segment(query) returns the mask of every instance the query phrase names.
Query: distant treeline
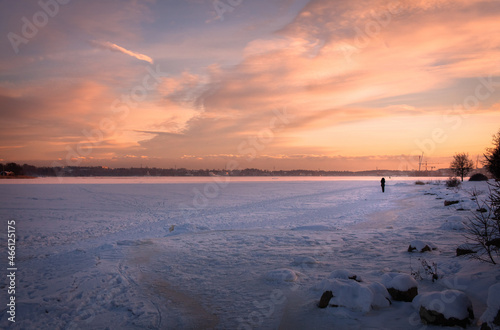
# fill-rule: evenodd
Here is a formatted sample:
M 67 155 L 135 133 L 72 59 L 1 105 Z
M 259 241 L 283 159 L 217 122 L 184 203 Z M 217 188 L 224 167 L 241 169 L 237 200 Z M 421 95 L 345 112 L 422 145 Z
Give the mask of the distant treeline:
M 169 169 L 143 167 L 137 168 L 133 167 L 129 168 L 110 168 L 102 166 L 77 166 L 55 167 L 39 167 L 27 164 L 21 165 L 14 163 L 9 163 L 5 164 L 0 164 L 0 169 L 4 172 L 10 172 L 17 176 L 50 177 L 58 176 L 73 177 L 94 177 L 92 176 L 106 177 L 119 176 L 117 177 L 138 176 L 450 176 L 449 169 L 444 169 L 433 171 L 408 171 L 386 170 L 356 171 L 335 171 L 313 170 L 273 170 L 273 171 L 250 168 L 240 170 L 204 169 L 191 170 L 184 168 L 167 168 Z

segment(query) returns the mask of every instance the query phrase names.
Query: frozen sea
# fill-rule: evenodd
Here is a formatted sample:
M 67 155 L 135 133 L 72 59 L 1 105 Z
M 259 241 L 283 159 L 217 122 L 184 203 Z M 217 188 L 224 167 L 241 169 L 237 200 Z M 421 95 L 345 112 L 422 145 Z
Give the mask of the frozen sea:
M 0 180 L 2 237 L 7 237 L 7 222 L 15 219 L 16 247 L 16 323 L 9 321 L 8 307 L 2 309 L 0 327 L 18 329 L 354 329 L 438 329 L 420 322 L 417 309 L 410 303 L 393 301 L 389 307 L 372 308 L 366 297 L 356 298 L 356 290 L 343 306 L 320 309 L 315 306 L 332 274 L 341 270 L 354 274 L 366 284 L 381 282 L 384 274 L 420 272 L 419 292 L 441 291 L 452 287 L 466 293 L 474 306 L 475 322 L 470 328 L 478 328 L 481 315 L 485 312 L 489 287 L 500 280 L 499 267 L 455 256 L 455 248 L 465 241 L 463 223 L 477 208 L 469 193 L 475 187 L 486 199 L 487 183 L 465 182 L 461 190 L 450 190 L 434 178 L 418 178 L 428 184 L 415 186 L 416 178 L 386 178 L 386 193 L 381 192 L 379 178 L 365 177 L 348 178 L 318 177 L 239 178 L 235 177 L 177 178 L 135 178 L 41 178 L 29 180 Z M 2 307 L 7 304 L 7 240 L 3 239 L 2 283 Z M 437 250 L 423 253 L 407 253 L 409 242 L 419 240 L 437 245 Z M 439 280 L 433 282 L 421 265 L 436 264 Z M 447 199 L 460 200 L 458 204 L 445 207 L 442 202 Z

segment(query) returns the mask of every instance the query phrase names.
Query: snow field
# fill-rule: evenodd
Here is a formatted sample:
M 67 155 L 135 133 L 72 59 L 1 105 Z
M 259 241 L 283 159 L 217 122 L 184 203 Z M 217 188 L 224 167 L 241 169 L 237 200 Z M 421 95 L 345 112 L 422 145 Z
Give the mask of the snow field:
M 448 190 L 442 185 L 415 186 L 412 181 L 387 180 L 386 194 L 381 193 L 378 181 L 283 181 L 231 182 L 202 202 L 195 201 L 196 191 L 203 192 L 207 183 L 44 184 L 0 185 L 0 195 L 5 203 L 0 212 L 2 219 L 15 219 L 18 224 L 19 290 L 17 295 L 19 313 L 18 328 L 56 328 L 137 329 L 148 328 L 283 329 L 325 328 L 348 329 L 384 328 L 389 329 L 422 329 L 417 311 L 411 303 L 397 302 L 388 305 L 383 278 L 390 273 L 409 274 L 418 269 L 424 279 L 418 281 L 419 293 L 438 292 L 450 289 L 464 291 L 472 303 L 477 319 L 485 312 L 489 287 L 500 279 L 497 268 L 455 256 L 455 248 L 463 242 L 461 223 L 467 219 L 467 213 L 476 206 L 466 191 L 474 187 L 487 192 L 485 183 L 466 183 L 461 191 Z M 334 290 L 336 308 L 316 308 L 323 289 Z M 438 250 L 422 253 L 406 252 L 411 241 L 430 242 Z M 438 264 L 439 281 L 432 282 L 422 267 L 422 261 Z M 461 203 L 444 207 L 444 199 L 458 199 Z M 8 324 L 3 312 L 0 327 Z M 355 274 L 360 282 L 348 278 Z

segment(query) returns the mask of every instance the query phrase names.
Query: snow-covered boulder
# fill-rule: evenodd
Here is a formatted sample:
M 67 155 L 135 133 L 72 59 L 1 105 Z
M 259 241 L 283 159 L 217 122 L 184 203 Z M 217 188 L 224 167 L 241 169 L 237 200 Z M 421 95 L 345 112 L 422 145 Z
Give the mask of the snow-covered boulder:
M 418 293 L 418 284 L 415 279 L 411 276 L 407 274 L 393 273 L 387 273 L 382 276 L 382 283 L 387 289 L 389 293 L 394 300 L 401 301 L 411 302 Z
M 371 305 L 373 298 L 373 292 L 367 287 L 351 280 L 334 279 L 328 281 L 328 286 L 333 294 L 333 296 L 330 301 L 330 305 L 333 307 L 345 307 L 354 310 L 365 312 L 369 312 L 371 309 Z
M 362 281 L 361 277 L 347 270 L 343 269 L 339 269 L 332 272 L 329 277 L 331 279 L 337 279 L 354 280 L 358 282 L 362 282 Z
M 487 306 L 486 310 L 481 317 L 480 320 L 483 324 L 482 328 L 488 329 L 493 329 L 500 326 L 500 282 L 491 286 L 488 291 Z
M 314 257 L 306 256 L 298 256 L 300 257 L 295 257 L 292 264 L 295 265 L 309 265 L 311 266 L 317 264 L 318 262 Z
M 367 285 L 374 294 L 371 306 L 375 309 L 383 308 L 388 307 L 392 304 L 390 299 L 391 297 L 388 291 L 385 286 L 378 282 L 374 282 Z
M 449 222 L 458 222 L 462 223 L 464 220 L 464 218 L 462 216 L 458 215 L 451 215 L 453 216 L 449 216 L 446 220 Z
M 333 294 L 329 302 L 330 306 L 335 307 L 344 307 L 355 311 L 368 312 L 373 308 L 382 308 L 390 306 L 389 294 L 383 285 L 375 282 L 370 284 L 362 283 L 349 279 L 329 279 L 323 281 L 316 287 L 323 292 L 322 299 L 329 299 L 329 291 Z
M 456 255 L 458 256 L 472 254 L 478 253 L 477 252 L 478 247 L 472 244 L 466 243 L 459 245 L 456 250 Z
M 444 230 L 455 230 L 460 231 L 465 229 L 463 216 L 455 215 L 449 217 L 443 222 L 439 228 L 439 229 Z
M 460 326 L 464 328 L 472 322 L 474 318 L 474 315 L 471 301 L 469 299 L 463 292 L 455 290 L 447 290 L 439 292 L 430 292 L 418 295 L 413 301 L 413 305 L 419 312 L 422 323 L 442 326 Z
M 281 282 L 295 282 L 298 278 L 298 276 L 296 272 L 292 270 L 284 268 L 285 269 L 278 269 L 270 271 L 266 274 L 265 278 L 270 281 Z
M 440 230 L 453 231 L 463 231 L 465 228 L 464 224 L 461 222 L 447 222 L 449 221 L 445 222 L 439 227 Z
M 408 252 L 414 252 L 412 251 L 422 252 L 420 253 L 433 250 L 437 250 L 437 246 L 432 243 L 428 242 L 424 242 L 420 240 L 415 240 L 411 241 L 408 248 Z

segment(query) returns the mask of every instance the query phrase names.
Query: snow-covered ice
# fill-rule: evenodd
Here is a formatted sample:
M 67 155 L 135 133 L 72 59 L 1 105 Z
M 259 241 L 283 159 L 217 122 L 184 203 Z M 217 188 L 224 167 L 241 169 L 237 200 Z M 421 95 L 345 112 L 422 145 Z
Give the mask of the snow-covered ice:
M 438 281 L 423 277 L 418 283 L 419 294 L 450 289 L 464 292 L 471 301 L 476 316 L 486 315 L 488 288 L 500 280 L 499 267 L 455 255 L 456 247 L 465 242 L 462 223 L 476 208 L 468 192 L 475 187 L 485 199 L 488 190 L 486 182 L 464 182 L 461 190 L 449 190 L 442 184 L 414 185 L 415 179 L 387 179 L 386 193 L 380 192 L 379 178 L 216 178 L 79 178 L 16 180 L 0 182 L 2 237 L 6 237 L 7 220 L 16 220 L 16 281 L 16 322 L 12 327 L 19 329 L 51 328 L 70 329 L 204 329 L 423 329 L 418 312 L 410 303 L 396 301 L 388 302 L 383 280 L 386 274 L 412 274 L 424 261 L 437 264 Z M 323 289 L 333 290 L 340 307 L 316 308 Z M 438 248 L 421 254 L 406 252 L 411 241 L 425 242 Z M 9 326 L 7 309 L 3 307 L 0 322 L 2 328 Z M 7 288 L 5 273 L 0 287 L 4 307 Z M 443 206 L 443 200 L 459 200 L 458 204 Z M 478 328 L 479 317 L 471 328 Z M 5 238 L 2 250 L 7 251 Z

